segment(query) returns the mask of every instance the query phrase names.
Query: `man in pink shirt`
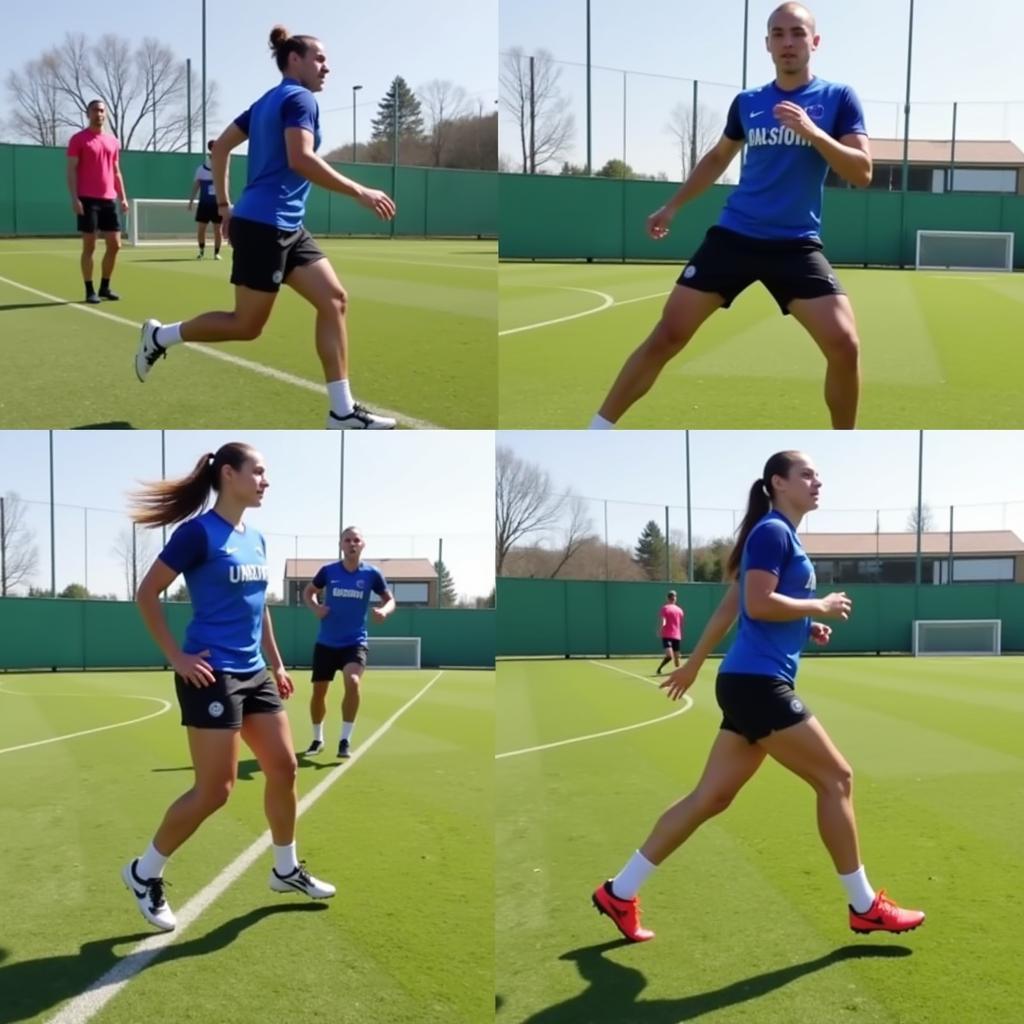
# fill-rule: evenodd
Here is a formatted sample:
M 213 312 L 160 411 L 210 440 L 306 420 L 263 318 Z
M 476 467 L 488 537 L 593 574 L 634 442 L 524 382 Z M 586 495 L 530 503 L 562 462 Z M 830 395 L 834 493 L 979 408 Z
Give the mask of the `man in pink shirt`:
M 659 633 L 665 652 L 664 656 L 656 672 L 657 675 L 669 661 L 673 661 L 674 667 L 678 668 L 680 664 L 680 646 L 684 614 L 683 609 L 676 603 L 677 595 L 674 590 L 667 593 L 667 603 L 661 608 Z
M 81 268 L 85 286 L 86 302 L 97 305 L 102 299 L 116 300 L 120 297 L 110 289 L 110 281 L 121 242 L 121 228 L 115 198 L 119 197 L 121 211 L 127 213 L 128 205 L 119 165 L 119 143 L 116 137 L 103 131 L 107 114 L 104 101 L 95 99 L 86 107 L 90 126 L 72 136 L 68 144 L 67 184 L 83 242 Z M 93 287 L 93 258 L 97 232 L 102 233 L 106 243 L 102 266 L 102 277 L 98 296 Z

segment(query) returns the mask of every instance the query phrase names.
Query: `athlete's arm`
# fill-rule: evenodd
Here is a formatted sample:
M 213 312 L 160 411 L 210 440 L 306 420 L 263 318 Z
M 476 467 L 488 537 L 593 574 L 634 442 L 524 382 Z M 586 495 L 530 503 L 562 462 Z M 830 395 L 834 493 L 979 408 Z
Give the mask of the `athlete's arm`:
M 696 645 L 687 660 L 677 669 L 669 675 L 659 688 L 667 689 L 669 697 L 674 700 L 683 695 L 695 679 L 700 668 L 708 656 L 725 636 L 733 624 L 739 612 L 739 583 L 733 582 L 729 587 L 721 602 L 707 623 Z
M 189 201 L 189 209 L 191 209 L 195 199 L 200 187 L 198 180 L 194 180 L 192 189 L 190 194 Z
M 68 190 L 72 200 L 72 205 L 76 214 L 80 215 L 84 212 L 82 204 L 77 193 L 77 169 L 79 157 L 75 156 L 69 156 L 67 160 L 67 167 L 66 178 Z
M 744 601 L 747 613 L 753 619 L 761 621 L 785 622 L 798 620 L 813 615 L 818 615 L 828 618 L 848 619 L 853 602 L 843 592 L 832 593 L 823 598 L 802 599 L 789 597 L 776 592 L 779 580 L 775 573 L 761 569 L 747 569 L 745 577 Z
M 314 583 L 308 583 L 304 588 L 302 594 L 302 599 L 303 603 L 316 617 L 321 619 L 325 618 L 329 611 L 326 605 L 322 601 L 318 600 L 319 594 L 319 590 Z
M 272 622 L 269 607 L 265 605 L 263 610 L 262 649 L 270 668 L 274 675 L 280 696 L 286 699 L 294 692 L 294 685 L 285 667 L 274 635 Z
M 120 198 L 122 210 L 126 212 L 128 208 L 128 202 L 124 183 L 119 162 L 119 157 L 115 154 L 114 167 L 115 191 Z
M 379 595 L 382 599 L 382 604 L 371 608 L 375 621 L 382 621 L 388 617 L 395 609 L 396 605 L 395 599 L 392 593 L 389 589 L 385 588 Z
M 214 142 L 211 152 L 210 164 L 218 207 L 230 205 L 228 169 L 230 153 L 247 139 L 248 135 L 233 121 L 224 130 Z
M 788 101 L 775 105 L 773 112 L 780 123 L 811 143 L 838 175 L 855 186 L 869 187 L 872 177 L 872 164 L 868 137 L 861 133 L 845 133 L 837 140 L 825 132 L 812 121 L 804 108 Z

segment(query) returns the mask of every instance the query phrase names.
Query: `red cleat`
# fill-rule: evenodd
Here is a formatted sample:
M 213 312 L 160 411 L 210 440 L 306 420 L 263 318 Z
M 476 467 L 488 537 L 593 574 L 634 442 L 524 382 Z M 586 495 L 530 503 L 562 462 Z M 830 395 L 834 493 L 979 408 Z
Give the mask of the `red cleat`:
M 905 909 L 898 906 L 889 899 L 884 890 L 879 890 L 872 905 L 865 913 L 857 913 L 850 906 L 850 929 L 856 933 L 865 934 L 877 931 L 884 931 L 892 933 L 900 933 L 916 929 L 925 920 L 925 912 Z
M 611 881 L 607 881 L 596 889 L 592 896 L 592 902 L 596 909 L 610 918 L 625 938 L 633 942 L 647 941 L 656 937 L 654 932 L 641 926 L 640 919 L 641 915 L 639 897 L 628 900 L 621 899 L 613 895 Z

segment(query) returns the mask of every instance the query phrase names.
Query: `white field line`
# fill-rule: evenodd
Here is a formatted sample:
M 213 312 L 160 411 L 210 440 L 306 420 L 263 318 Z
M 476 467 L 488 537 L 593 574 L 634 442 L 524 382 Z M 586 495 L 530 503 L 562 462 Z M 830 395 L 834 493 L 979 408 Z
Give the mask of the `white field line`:
M 164 947 L 168 946 L 179 936 L 236 880 L 250 867 L 257 857 L 271 847 L 271 835 L 267 830 L 177 912 L 177 927 L 175 931 L 156 934 L 140 942 L 113 967 L 78 996 L 69 1001 L 47 1024 L 84 1024 L 97 1013 L 135 976 L 148 966 Z M 349 773 L 356 762 L 386 733 L 402 714 L 420 699 L 444 673 L 438 672 L 420 691 L 400 708 L 357 748 L 348 761 L 329 771 L 326 777 L 299 801 L 298 813 L 301 817 L 336 781 Z
M 578 291 L 600 296 L 605 300 L 602 305 L 577 313 L 549 320 L 507 329 L 498 332 L 499 337 L 533 330 L 589 316 L 612 308 L 663 297 L 670 293 L 660 292 L 649 295 L 622 300 L 616 300 L 611 296 L 605 293 L 589 289 L 577 288 L 567 288 L 564 290 Z

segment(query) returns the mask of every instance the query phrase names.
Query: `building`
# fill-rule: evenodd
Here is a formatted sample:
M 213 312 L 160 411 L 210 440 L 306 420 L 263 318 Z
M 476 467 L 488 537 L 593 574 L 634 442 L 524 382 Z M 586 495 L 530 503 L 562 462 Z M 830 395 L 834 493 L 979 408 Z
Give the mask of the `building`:
M 398 559 L 374 558 L 367 560 L 369 564 L 376 566 L 384 575 L 399 607 L 436 607 L 438 602 L 438 576 L 433 564 L 425 558 Z M 302 591 L 321 567 L 338 559 L 325 557 L 318 559 L 286 559 L 283 591 L 285 604 L 296 605 L 302 603 Z M 378 599 L 372 594 L 371 602 L 376 603 Z
M 819 593 L 823 587 L 859 583 L 914 583 L 917 535 L 913 532 L 894 533 L 801 533 L 801 542 L 814 565 Z M 943 584 L 950 581 L 950 565 L 952 565 L 952 582 L 1024 582 L 1024 543 L 1013 531 L 975 531 L 953 532 L 927 531 L 922 533 L 922 583 Z

